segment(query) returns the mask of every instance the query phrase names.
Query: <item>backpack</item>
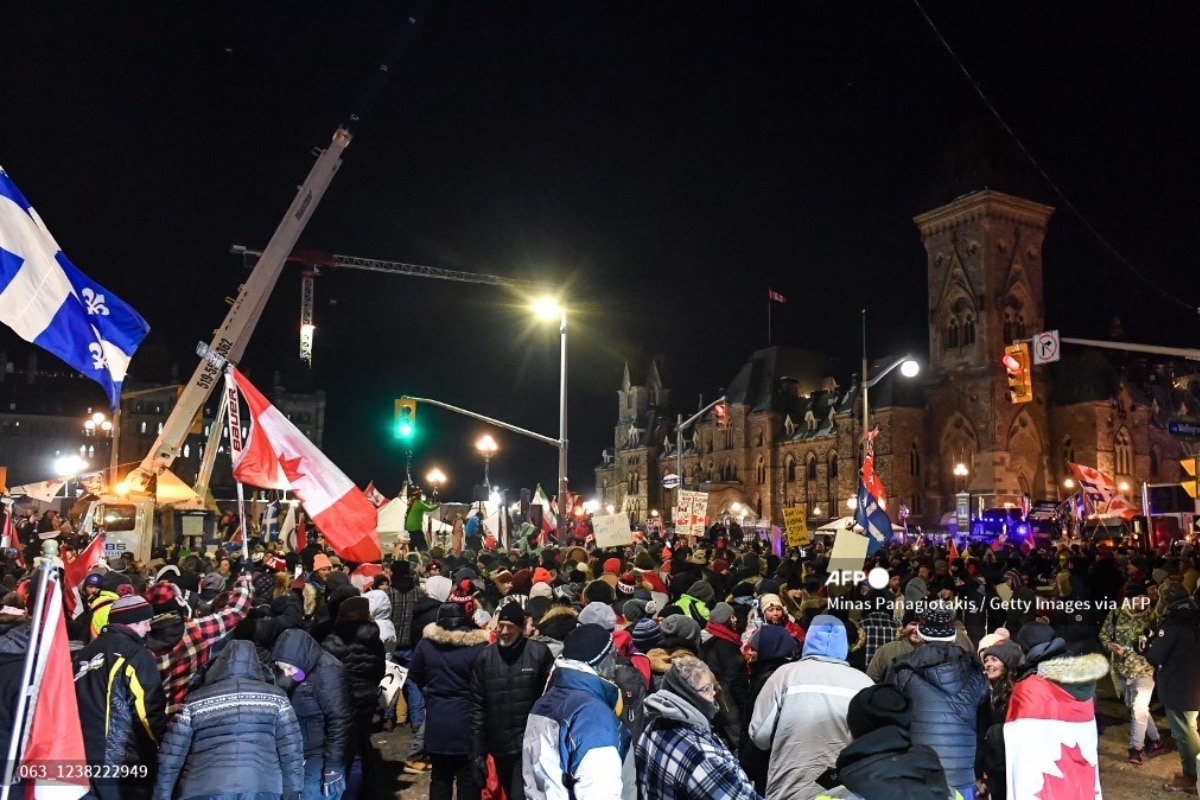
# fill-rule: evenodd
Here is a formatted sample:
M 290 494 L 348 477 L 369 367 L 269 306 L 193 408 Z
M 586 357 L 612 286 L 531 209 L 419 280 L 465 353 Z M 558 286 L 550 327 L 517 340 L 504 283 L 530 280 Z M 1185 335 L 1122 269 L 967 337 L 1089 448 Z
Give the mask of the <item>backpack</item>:
M 644 677 L 632 663 L 628 656 L 616 656 L 615 661 L 613 681 L 621 692 L 623 705 L 620 719 L 621 723 L 629 732 L 633 742 L 637 741 L 644 727 L 644 702 L 647 695 L 647 689 Z

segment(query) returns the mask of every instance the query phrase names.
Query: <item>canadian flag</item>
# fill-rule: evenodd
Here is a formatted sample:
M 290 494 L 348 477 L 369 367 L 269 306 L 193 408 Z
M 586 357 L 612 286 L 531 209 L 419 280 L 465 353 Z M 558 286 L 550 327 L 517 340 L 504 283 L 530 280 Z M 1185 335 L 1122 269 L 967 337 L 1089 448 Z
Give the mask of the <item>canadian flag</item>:
M 377 531 L 377 510 L 359 488 L 310 441 L 234 367 L 227 374 L 245 399 L 252 418 L 252 426 L 244 449 L 234 465 L 233 474 L 238 481 L 264 488 L 279 488 L 280 483 L 292 491 L 340 558 L 356 563 L 377 562 L 383 558 Z
M 64 564 L 65 600 L 68 614 L 73 618 L 82 613 L 82 606 L 79 588 L 86 578 L 91 569 L 100 563 L 104 556 L 104 534 L 99 534 L 78 554 L 74 561 Z
M 541 505 L 543 509 L 542 526 L 542 530 L 539 534 L 539 544 L 544 545 L 550 533 L 557 530 L 557 518 L 552 505 L 548 497 L 540 485 L 538 484 L 535 491 L 533 503 Z
M 390 502 L 389 498 L 385 497 L 375 486 L 372 480 L 364 490 L 364 494 L 376 508 L 382 508 Z
M 34 667 L 29 703 L 28 743 L 19 760 L 29 775 L 46 774 L 49 778 L 27 781 L 25 797 L 34 800 L 76 800 L 88 794 L 89 784 L 86 776 L 86 760 L 78 708 L 74 700 L 74 686 L 71 656 L 63 612 L 62 587 L 55 576 L 46 582 L 42 624 L 35 632 L 37 636 L 33 653 Z
M 1019 680 L 1013 688 L 1003 732 L 1006 750 L 1008 800 L 1026 800 L 1033 797 L 1042 800 L 1099 800 L 1101 796 L 1098 763 L 1098 740 L 1093 699 L 1077 700 L 1062 687 L 1038 675 Z

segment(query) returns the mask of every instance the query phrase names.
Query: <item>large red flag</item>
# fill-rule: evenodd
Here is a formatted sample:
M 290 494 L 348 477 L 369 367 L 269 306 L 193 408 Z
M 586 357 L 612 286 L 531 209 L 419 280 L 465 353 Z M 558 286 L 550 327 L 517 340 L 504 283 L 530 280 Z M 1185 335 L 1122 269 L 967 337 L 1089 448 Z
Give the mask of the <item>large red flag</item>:
M 31 714 L 29 719 L 28 742 L 21 759 L 24 775 L 45 774 L 47 779 L 27 781 L 26 800 L 76 800 L 87 794 L 86 761 L 78 707 L 74 700 L 74 684 L 71 657 L 63 613 L 62 588 L 56 578 L 47 582 L 41 630 L 34 653 L 34 689 L 30 697 Z
M 79 599 L 78 594 L 79 588 L 86 578 L 89 571 L 103 560 L 104 552 L 103 533 L 95 536 L 74 561 L 64 564 L 64 582 L 65 600 L 68 612 L 73 619 L 76 615 L 76 610 Z
M 245 399 L 253 420 L 248 442 L 234 466 L 233 473 L 238 481 L 265 488 L 276 488 L 282 483 L 293 491 L 332 549 L 344 560 L 360 563 L 382 561 L 382 551 L 377 532 L 377 510 L 358 487 L 310 441 L 236 369 L 230 369 L 230 376 Z

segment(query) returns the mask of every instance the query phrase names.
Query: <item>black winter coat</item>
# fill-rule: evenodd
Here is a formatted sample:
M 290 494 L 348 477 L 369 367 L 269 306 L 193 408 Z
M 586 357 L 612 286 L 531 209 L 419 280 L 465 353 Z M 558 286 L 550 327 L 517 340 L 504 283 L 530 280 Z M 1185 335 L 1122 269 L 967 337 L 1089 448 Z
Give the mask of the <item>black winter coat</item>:
M 895 726 L 886 726 L 870 732 L 847 745 L 839 755 L 836 764 L 841 784 L 858 795 L 873 800 L 947 800 L 951 795 L 946 776 L 937 754 L 929 747 L 913 745 L 908 731 Z
M 1193 600 L 1182 600 L 1169 607 L 1163 621 L 1159 634 L 1151 643 L 1146 654 L 1147 659 L 1156 669 L 1155 679 L 1159 697 L 1165 707 L 1177 711 L 1200 711 L 1200 608 Z
M 25 656 L 29 646 L 30 628 L 27 623 L 13 628 L 0 638 L 0 750 L 6 759 L 11 740 L 12 733 L 15 728 L 15 714 L 18 697 L 21 692 Z
M 195 800 L 203 798 L 253 798 L 259 800 L 299 794 L 303 784 L 303 741 L 296 716 L 285 692 L 260 680 L 261 671 L 253 644 L 243 641 L 230 642 L 207 673 L 204 686 L 189 693 L 178 713 L 172 719 L 159 753 L 159 770 L 154 789 L 154 800 L 171 800 L 173 796 Z
M 425 628 L 410 665 L 409 677 L 422 691 L 426 705 L 426 752 L 439 755 L 469 755 L 472 737 L 463 735 L 468 730 L 471 712 L 470 687 L 474 663 L 488 643 L 487 631 L 473 627 L 457 630 L 446 630 L 434 623 Z
M 271 653 L 271 662 L 282 661 L 305 671 L 305 679 L 288 694 L 298 720 L 303 738 L 303 752 L 305 759 L 323 758 L 325 764 L 341 767 L 344 763 L 344 754 L 352 718 L 349 682 L 342 664 L 338 659 L 326 651 L 306 632 L 294 628 L 281 634 Z
M 356 716 L 370 716 L 376 708 L 378 687 L 384 676 L 386 655 L 379 628 L 372 620 L 362 621 L 338 622 L 322 643 L 322 647 L 338 659 L 345 667 L 350 687 L 352 708 Z
M 109 625 L 93 643 L 72 654 L 75 689 L 88 763 L 94 765 L 149 765 L 153 775 L 153 767 L 167 724 L 165 713 L 166 699 L 156 660 L 140 637 L 124 625 Z M 143 779 L 131 781 L 124 791 L 112 781 L 99 788 L 101 796 L 136 796 L 139 783 L 143 788 L 147 782 Z
M 744 726 L 742 720 L 751 716 L 752 710 L 746 705 L 749 688 L 749 677 L 740 646 L 730 641 L 714 636 L 701 644 L 699 656 L 712 672 L 722 690 L 721 719 L 713 723 L 729 742 L 733 751 L 737 752 Z
M 413 616 L 410 635 L 411 639 L 411 645 L 414 650 L 421 639 L 427 626 L 436 622 L 441 603 L 437 599 L 427 596 L 423 596 L 416 603 L 413 609 Z M 396 629 L 399 635 L 399 628 Z
M 472 749 L 472 756 L 486 754 L 507 756 L 521 753 L 525 728 L 530 709 L 543 692 L 554 660 L 549 648 L 540 642 L 523 638 L 508 649 L 496 644 L 485 647 L 474 662 L 470 686 Z
M 913 702 L 912 741 L 932 748 L 937 754 L 945 770 L 948 784 L 956 787 L 973 784 L 976 743 L 976 715 L 979 704 L 988 692 L 987 681 L 978 662 L 955 644 L 947 642 L 930 642 L 893 662 L 889 680 Z
M 758 794 L 765 797 L 769 766 L 770 752 L 758 748 L 748 734 L 748 728 L 756 701 L 766 683 L 777 669 L 790 661 L 785 659 L 756 662 L 752 665 L 745 706 L 747 712 L 742 718 L 742 734 L 738 749 L 738 758 L 748 776 L 753 783 Z

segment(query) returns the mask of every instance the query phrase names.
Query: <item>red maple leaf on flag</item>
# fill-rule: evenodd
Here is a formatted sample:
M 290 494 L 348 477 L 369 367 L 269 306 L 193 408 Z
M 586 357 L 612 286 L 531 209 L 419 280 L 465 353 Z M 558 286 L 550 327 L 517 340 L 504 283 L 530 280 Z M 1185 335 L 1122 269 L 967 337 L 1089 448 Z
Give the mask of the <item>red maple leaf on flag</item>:
M 1095 796 L 1096 775 L 1097 765 L 1090 763 L 1082 753 L 1080 748 L 1077 744 L 1070 747 L 1060 746 L 1060 758 L 1054 763 L 1062 774 L 1062 778 L 1048 773 L 1043 773 L 1044 780 L 1042 789 L 1037 796 L 1041 800 L 1094 800 Z
M 280 458 L 280 464 L 287 478 L 293 485 L 297 483 L 301 477 L 305 477 L 306 473 L 300 472 L 299 467 L 302 461 L 302 456 L 298 455 L 293 458 L 289 459 Z

